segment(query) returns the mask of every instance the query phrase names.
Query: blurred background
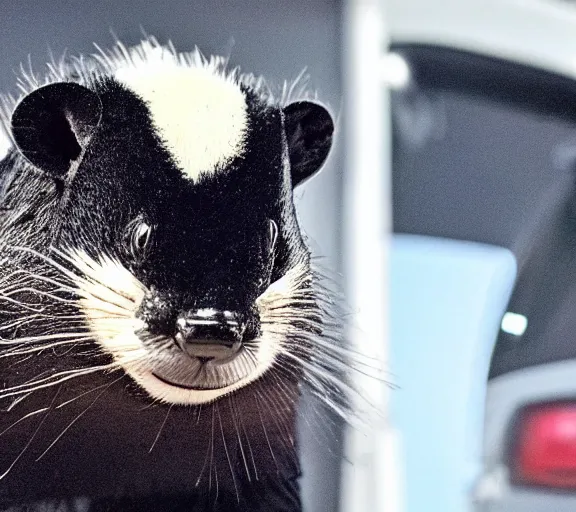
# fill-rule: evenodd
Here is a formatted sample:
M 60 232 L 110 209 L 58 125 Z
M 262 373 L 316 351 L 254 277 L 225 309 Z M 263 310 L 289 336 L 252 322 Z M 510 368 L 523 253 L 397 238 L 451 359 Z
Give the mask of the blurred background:
M 29 61 L 39 70 L 49 52 L 92 53 L 94 41 L 104 48 L 114 43 L 110 29 L 127 45 L 139 42 L 143 30 L 186 51 L 196 45 L 205 53 L 230 55 L 231 64 L 264 76 L 274 85 L 297 76 L 305 66 L 311 77 L 310 86 L 339 120 L 335 148 L 324 170 L 297 193 L 298 211 L 315 255 L 323 257 L 323 266 L 342 274 L 355 325 L 348 334 L 351 343 L 376 354 L 395 387 L 358 375 L 357 384 L 380 412 L 361 432 L 338 423 L 320 443 L 306 421 L 300 427 L 303 501 L 306 511 L 449 512 L 560 512 L 576 510 L 576 202 L 576 3 L 558 0 L 294 0 L 288 3 L 270 0 L 168 1 L 162 4 L 139 0 L 111 1 L 3 0 L 0 5 L 0 91 L 14 92 L 18 66 Z
M 398 377 L 399 391 L 391 393 L 389 416 L 401 456 L 396 462 L 403 511 L 566 511 L 576 509 L 576 421 L 575 252 L 576 88 L 575 47 L 576 7 L 571 1 L 387 1 L 384 6 L 388 52 L 381 62 L 382 79 L 388 84 L 392 148 L 388 157 L 392 187 L 392 234 L 390 246 L 390 318 L 389 363 Z

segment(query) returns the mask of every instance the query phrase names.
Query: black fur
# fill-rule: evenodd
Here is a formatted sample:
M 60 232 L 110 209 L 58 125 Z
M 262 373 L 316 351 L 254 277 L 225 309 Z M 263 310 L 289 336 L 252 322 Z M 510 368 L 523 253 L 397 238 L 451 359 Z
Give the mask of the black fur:
M 73 290 L 61 289 L 55 281 L 58 273 L 45 257 L 69 267 L 54 248 L 81 248 L 95 258 L 104 253 L 119 260 L 151 291 L 138 313 L 151 331 L 174 336 L 178 316 L 201 308 L 234 311 L 246 326 L 244 342 L 256 337 L 261 328 L 254 301 L 267 287 L 299 263 L 309 264 L 310 255 L 298 227 L 292 197 L 293 187 L 320 169 L 329 151 L 333 126 L 329 114 L 319 105 L 303 102 L 283 107 L 265 100 L 247 85 L 241 85 L 247 99 L 249 119 L 244 153 L 218 172 L 202 175 L 195 183 L 185 177 L 156 133 L 145 102 L 110 77 L 86 85 L 55 83 L 32 92 L 16 108 L 12 118 L 14 140 L 17 146 L 0 165 L 0 334 L 1 380 L 5 390 L 31 380 L 111 361 L 90 338 L 90 330 L 77 317 Z M 298 474 L 294 428 L 300 370 L 293 361 L 286 361 L 254 383 L 212 404 L 190 407 L 157 404 L 123 374 L 98 372 L 32 392 L 22 403 L 0 413 L 0 474 L 16 461 L 11 471 L 0 481 L 0 506 L 85 496 L 93 498 L 92 510 L 236 510 L 299 511 Z M 34 348 L 33 336 L 84 332 L 87 339 L 77 344 L 35 351 L 28 357 L 11 357 L 10 340 L 24 339 L 23 348 Z M 149 237 L 135 250 L 128 247 L 135 219 L 152 227 Z M 10 286 L 14 275 L 26 275 L 26 285 Z M 270 220 L 279 227 L 277 240 L 271 241 Z M 71 424 L 64 437 L 43 455 L 44 450 Z

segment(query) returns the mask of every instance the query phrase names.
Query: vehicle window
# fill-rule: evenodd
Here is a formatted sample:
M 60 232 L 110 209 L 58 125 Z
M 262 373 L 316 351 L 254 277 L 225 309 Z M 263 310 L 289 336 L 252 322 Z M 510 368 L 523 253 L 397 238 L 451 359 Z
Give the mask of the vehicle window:
M 510 248 L 516 256 L 519 269 L 517 282 L 508 310 L 528 318 L 527 327 L 522 335 L 500 332 L 492 363 L 491 376 L 534 364 L 576 356 L 576 319 L 566 311 L 576 310 L 576 289 L 569 284 L 575 282 L 576 226 L 573 162 L 576 155 L 576 83 L 567 78 L 507 62 L 449 49 L 421 46 L 394 47 L 409 62 L 414 78 L 413 83 L 393 93 L 394 160 L 393 178 L 394 231 L 481 242 Z

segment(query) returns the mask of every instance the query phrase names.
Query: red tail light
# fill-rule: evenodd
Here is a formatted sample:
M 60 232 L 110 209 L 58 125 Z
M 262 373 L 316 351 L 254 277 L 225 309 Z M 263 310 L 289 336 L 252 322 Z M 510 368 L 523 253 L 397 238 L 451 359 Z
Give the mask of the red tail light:
M 511 461 L 511 471 L 512 481 L 517 484 L 543 486 L 576 490 L 576 403 L 556 403 L 529 407 L 521 413 L 515 432 Z

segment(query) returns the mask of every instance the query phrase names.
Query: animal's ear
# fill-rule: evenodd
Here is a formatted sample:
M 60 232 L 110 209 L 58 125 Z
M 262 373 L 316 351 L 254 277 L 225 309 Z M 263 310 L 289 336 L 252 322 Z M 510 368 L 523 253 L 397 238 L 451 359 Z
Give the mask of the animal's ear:
M 13 138 L 20 153 L 34 166 L 55 178 L 63 178 L 70 168 L 71 163 L 79 158 L 87 146 L 101 120 L 102 106 L 99 96 L 94 92 L 79 84 L 62 82 L 44 86 L 35 90 L 23 98 L 14 110 L 11 120 L 11 127 Z
M 285 126 L 291 170 L 292 183 L 294 187 L 306 180 L 318 171 L 326 159 L 331 148 L 334 125 L 331 115 L 323 106 L 309 101 L 299 101 L 286 106 L 283 110 L 285 118 Z

